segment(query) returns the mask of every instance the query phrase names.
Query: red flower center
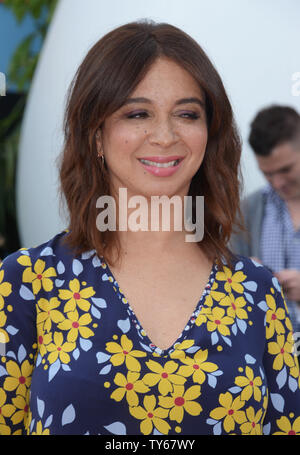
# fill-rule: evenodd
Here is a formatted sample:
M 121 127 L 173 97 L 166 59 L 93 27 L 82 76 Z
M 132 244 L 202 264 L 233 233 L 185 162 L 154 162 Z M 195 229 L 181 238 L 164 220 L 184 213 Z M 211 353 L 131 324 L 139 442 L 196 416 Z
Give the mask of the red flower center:
M 78 328 L 79 327 L 79 323 L 77 322 L 73 322 L 72 325 L 73 328 Z
M 232 284 L 230 283 L 232 283 L 232 279 L 230 278 L 227 279 L 228 283 Z
M 294 430 L 290 430 L 288 433 L 288 435 L 296 435 L 296 432 Z
M 277 318 L 276 314 L 274 313 L 273 313 L 271 318 L 272 320 L 276 320 Z
M 2 412 L 1 407 L 0 406 L 0 416 Z
M 38 337 L 39 344 L 42 344 L 43 342 L 43 337 L 41 336 Z
M 200 368 L 199 365 L 195 364 L 193 366 L 194 369 L 198 370 Z
M 253 386 L 253 381 L 250 381 L 249 385 L 250 383 L 250 386 Z
M 256 424 L 255 422 L 252 422 L 252 426 L 253 428 L 257 425 Z
M 215 322 L 214 320 L 215 324 L 219 325 L 220 323 L 221 325 L 221 321 L 219 320 L 215 320 Z
M 168 376 L 169 375 L 165 372 L 164 372 L 161 374 L 162 378 L 167 378 Z
M 175 398 L 174 402 L 176 406 L 180 406 L 184 405 L 185 401 L 183 397 L 179 397 Z
M 280 354 L 284 354 L 284 348 L 281 348 L 280 352 L 282 353 Z
M 75 292 L 73 295 L 74 299 L 79 300 L 81 298 L 79 293 Z
M 23 376 L 22 375 L 19 379 L 20 384 L 24 384 L 26 382 L 26 378 Z
M 26 404 L 24 408 L 24 412 L 27 413 L 29 409 L 29 406 Z
M 123 350 L 123 354 L 126 355 L 128 354 L 128 351 Z
M 127 383 L 126 386 L 127 391 L 128 390 L 132 390 L 133 388 L 133 384 L 131 383 Z
M 236 307 L 234 303 L 231 304 L 231 305 L 234 310 L 236 310 Z
M 232 410 L 231 408 L 228 412 L 228 415 L 232 415 L 234 412 L 233 408 Z
M 61 351 L 61 347 L 57 347 L 57 350 L 60 351 Z
M 151 417 L 152 419 L 154 415 L 150 412 L 146 415 L 151 419 Z
M 41 280 L 42 279 L 42 275 L 40 274 L 38 274 L 37 277 L 37 279 Z

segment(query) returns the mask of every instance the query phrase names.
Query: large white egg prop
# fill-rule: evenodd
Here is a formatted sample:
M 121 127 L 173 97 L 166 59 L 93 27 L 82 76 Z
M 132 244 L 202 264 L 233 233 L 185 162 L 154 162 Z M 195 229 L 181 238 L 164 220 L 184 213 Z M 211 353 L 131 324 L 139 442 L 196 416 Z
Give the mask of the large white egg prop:
M 300 100 L 293 91 L 293 75 L 300 71 L 299 48 L 299 29 L 300 3 L 295 1 L 285 2 L 281 0 L 268 1 L 254 0 L 250 2 L 235 0 L 153 0 L 149 1 L 133 0 L 60 0 L 46 38 L 32 85 L 24 119 L 19 152 L 17 194 L 18 218 L 22 245 L 27 247 L 36 245 L 45 241 L 67 226 L 66 220 L 59 215 L 58 192 L 58 174 L 55 161 L 62 148 L 62 122 L 67 88 L 78 66 L 89 49 L 100 37 L 117 26 L 137 19 L 148 18 L 161 22 L 167 22 L 180 27 L 195 38 L 208 54 L 220 73 L 231 100 L 245 145 L 243 163 L 246 193 L 265 182 L 257 169 L 255 161 L 246 143 L 250 121 L 258 109 L 273 102 L 292 105 L 299 108 Z

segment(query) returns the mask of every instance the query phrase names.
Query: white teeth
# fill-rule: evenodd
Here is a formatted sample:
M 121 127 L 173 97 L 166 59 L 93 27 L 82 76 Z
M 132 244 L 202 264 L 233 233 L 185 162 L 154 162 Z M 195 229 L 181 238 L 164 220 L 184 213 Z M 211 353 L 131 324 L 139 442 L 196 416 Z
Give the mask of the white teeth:
M 144 164 L 159 167 L 163 167 L 165 168 L 174 166 L 178 164 L 179 162 L 179 160 L 176 160 L 165 163 L 161 163 L 149 161 L 148 160 L 140 159 L 140 161 Z

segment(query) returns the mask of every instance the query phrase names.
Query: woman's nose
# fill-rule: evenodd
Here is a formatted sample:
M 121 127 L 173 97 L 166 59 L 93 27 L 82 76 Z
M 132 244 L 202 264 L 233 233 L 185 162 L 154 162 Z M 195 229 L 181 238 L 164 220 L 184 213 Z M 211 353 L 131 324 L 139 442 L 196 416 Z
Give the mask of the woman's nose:
M 152 125 L 149 137 L 150 144 L 155 145 L 159 145 L 163 147 L 168 147 L 173 144 L 177 142 L 178 136 L 170 119 L 163 119 L 158 120 Z

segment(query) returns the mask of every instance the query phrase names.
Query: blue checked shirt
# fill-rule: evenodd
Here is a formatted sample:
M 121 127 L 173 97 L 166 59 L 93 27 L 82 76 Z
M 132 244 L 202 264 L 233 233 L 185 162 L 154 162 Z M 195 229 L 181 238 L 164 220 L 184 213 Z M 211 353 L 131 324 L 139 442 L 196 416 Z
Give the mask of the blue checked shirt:
M 267 186 L 264 193 L 266 199 L 265 210 L 265 215 L 263 220 L 261 242 L 262 262 L 274 272 L 278 272 L 284 269 L 295 269 L 300 270 L 300 229 L 295 231 L 289 212 L 285 203 L 274 190 L 271 186 Z M 289 311 L 291 321 L 293 326 L 294 332 L 300 331 L 300 305 L 296 302 L 286 300 Z

